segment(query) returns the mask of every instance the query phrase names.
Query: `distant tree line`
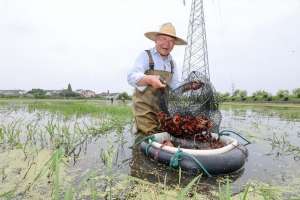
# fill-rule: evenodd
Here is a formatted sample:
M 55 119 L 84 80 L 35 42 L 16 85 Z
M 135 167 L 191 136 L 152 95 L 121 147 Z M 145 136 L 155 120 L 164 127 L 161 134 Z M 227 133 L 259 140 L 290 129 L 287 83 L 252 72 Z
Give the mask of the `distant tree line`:
M 228 92 L 222 93 L 218 93 L 218 96 L 221 101 L 226 102 L 288 102 L 286 101 L 291 102 L 300 103 L 300 88 L 296 88 L 290 92 L 289 90 L 278 90 L 276 94 L 277 95 L 272 95 L 272 94 L 264 90 L 259 90 L 253 93 L 252 95 L 248 96 L 246 90 L 242 90 L 238 89 L 236 90 L 231 94 Z
M 132 98 L 125 92 L 121 93 L 105 94 L 99 94 L 97 95 L 94 91 L 90 91 L 94 93 L 93 96 L 87 96 L 83 94 L 80 93 L 80 91 L 73 91 L 72 88 L 71 84 L 68 84 L 67 89 L 57 90 L 46 90 L 38 88 L 34 88 L 29 91 L 25 93 L 19 93 L 20 90 L 12 90 L 5 94 L 0 92 L 0 98 L 27 98 L 48 99 L 62 99 L 66 98 L 77 99 L 85 99 L 87 98 L 100 99 L 104 100 L 110 98 L 108 99 L 114 98 L 118 100 L 129 100 Z M 110 96 L 113 95 L 115 96 Z
M 62 99 L 66 98 L 71 99 L 86 99 L 88 98 L 105 100 L 108 98 L 105 96 L 97 95 L 94 97 L 86 97 L 82 96 L 78 93 L 67 89 L 62 90 L 58 93 L 52 94 L 47 94 L 47 90 L 45 90 L 38 88 L 34 88 L 24 94 L 16 94 L 6 95 L 0 94 L 0 98 L 27 98 L 46 99 Z M 127 92 L 123 92 L 113 98 L 120 100 L 131 100 L 132 98 Z M 110 96 L 109 100 L 111 98 Z
M 234 90 L 231 95 L 228 91 L 224 93 L 217 92 L 218 97 L 221 102 L 283 102 L 300 103 L 300 88 L 297 88 L 291 91 L 287 90 L 278 90 L 274 96 L 272 94 L 264 90 L 259 90 L 248 96 L 248 91 L 239 89 Z M 23 97 L 27 98 L 52 99 L 68 98 L 81 99 L 91 98 L 98 99 L 102 99 L 104 100 L 108 98 L 105 96 L 97 95 L 94 97 L 82 97 L 78 92 L 74 92 L 70 84 L 69 83 L 67 89 L 59 90 L 56 93 L 48 94 L 48 90 L 44 90 L 39 88 L 32 89 L 24 94 L 14 95 L 10 95 L 12 96 L 0 94 L 0 99 L 1 97 L 10 98 Z M 130 100 L 133 98 L 125 92 L 123 92 L 118 94 L 115 98 L 118 100 Z
M 76 92 L 72 91 L 71 83 L 70 85 L 69 83 L 67 89 L 64 89 L 57 93 L 58 94 L 47 95 L 47 91 L 42 89 L 33 89 L 27 92 L 27 94 L 29 94 L 33 96 L 35 98 L 46 98 L 51 97 L 72 98 L 80 97 L 80 94 Z
M 124 93 L 119 94 L 117 98 L 119 100 L 131 100 L 132 99 L 131 96 L 129 96 L 126 92 L 122 92 Z

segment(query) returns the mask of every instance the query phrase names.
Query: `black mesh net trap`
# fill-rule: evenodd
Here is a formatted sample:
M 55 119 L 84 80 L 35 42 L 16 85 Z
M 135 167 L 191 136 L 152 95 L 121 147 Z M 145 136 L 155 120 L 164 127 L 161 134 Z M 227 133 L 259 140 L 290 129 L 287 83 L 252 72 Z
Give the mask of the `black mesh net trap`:
M 211 132 L 215 132 L 218 133 L 221 120 L 221 114 L 218 108 L 219 103 L 217 95 L 215 90 L 208 78 L 197 71 L 192 71 L 181 86 L 170 92 L 169 96 L 168 107 L 168 113 L 164 112 L 159 112 L 158 117 L 160 124 L 160 128 L 164 131 L 166 131 L 171 134 L 178 137 L 193 137 L 197 135 L 203 139 L 206 137 L 211 137 Z M 191 89 L 190 87 L 192 83 L 198 83 L 202 87 Z

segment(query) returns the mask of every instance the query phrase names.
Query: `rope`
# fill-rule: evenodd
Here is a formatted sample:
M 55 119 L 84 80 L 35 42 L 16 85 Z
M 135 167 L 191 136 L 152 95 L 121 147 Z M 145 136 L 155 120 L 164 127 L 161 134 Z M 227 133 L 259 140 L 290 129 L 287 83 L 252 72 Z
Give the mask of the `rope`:
M 169 166 L 176 169 L 179 167 L 179 162 L 182 158 L 183 153 L 181 149 L 179 147 L 178 149 L 175 153 L 174 156 L 173 154 L 170 160 Z
M 171 165 L 169 166 L 176 169 L 178 168 L 180 164 L 179 163 L 180 160 L 182 160 L 182 157 L 185 156 L 191 158 L 200 168 L 201 169 L 203 170 L 208 177 L 212 177 L 212 176 L 206 169 L 201 162 L 192 155 L 184 152 L 179 148 L 178 149 L 175 154 L 171 157 L 169 165 Z
M 244 140 L 245 142 L 246 140 L 246 144 L 243 145 L 245 146 L 249 144 L 251 144 L 251 142 L 244 137 L 240 135 L 242 134 L 240 134 L 232 130 L 230 130 L 224 129 L 226 130 L 222 130 L 222 131 L 218 133 L 218 139 L 221 138 L 219 137 L 223 135 L 228 136 L 232 134 L 232 133 L 238 136 Z
M 132 148 L 131 149 L 135 146 L 147 140 L 150 142 L 150 140 L 152 144 L 153 141 L 157 141 L 156 140 L 154 135 L 151 135 L 147 136 L 136 142 L 131 146 L 128 148 Z

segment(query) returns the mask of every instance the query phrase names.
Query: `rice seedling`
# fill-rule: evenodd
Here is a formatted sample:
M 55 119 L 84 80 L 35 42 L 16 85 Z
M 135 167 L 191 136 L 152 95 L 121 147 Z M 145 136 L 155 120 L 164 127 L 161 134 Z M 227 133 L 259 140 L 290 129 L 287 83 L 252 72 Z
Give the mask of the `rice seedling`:
M 175 199 L 179 200 L 188 199 L 195 199 L 199 200 L 204 199 L 202 200 L 207 199 L 205 196 L 200 194 L 195 191 L 193 191 L 194 186 L 198 183 L 202 175 L 201 175 L 194 177 L 184 188 L 177 187 L 173 188 L 173 187 L 168 186 L 156 183 L 156 184 L 151 183 L 141 179 L 134 177 L 129 177 L 127 178 L 131 181 L 130 183 L 132 186 L 130 191 L 127 191 L 126 199 L 135 199 L 156 200 L 171 200 Z
M 228 175 L 225 180 L 226 182 L 227 183 L 223 186 L 221 186 L 221 182 L 219 182 L 219 188 L 218 199 L 221 200 L 231 200 L 232 198 L 231 199 L 232 194 L 231 189 L 230 181 L 228 177 Z
M 64 149 L 60 148 L 55 151 L 53 156 L 52 159 L 50 166 L 50 176 L 53 176 L 53 186 L 54 184 L 53 191 L 54 195 L 53 195 L 55 200 L 56 200 L 60 199 L 59 194 L 60 175 L 60 166 L 63 161 L 63 154 L 64 156 L 63 150 Z
M 57 130 L 57 126 L 58 125 L 54 124 L 54 117 L 52 114 L 49 120 L 48 119 L 46 126 L 45 124 L 45 128 L 47 132 L 49 135 L 51 142 L 53 142 L 53 138 L 55 133 L 56 128 Z
M 4 132 L 2 127 L 0 127 L 0 144 L 3 144 L 4 140 Z
M 5 182 L 4 181 L 7 177 L 7 175 L 5 173 L 5 169 L 6 168 L 2 167 L 0 172 L 1 174 L 0 173 L 1 177 L 0 175 L 1 179 L 1 183 Z
M 7 143 L 11 148 L 15 147 L 20 148 L 21 146 L 20 139 L 20 135 L 21 131 L 19 125 L 20 125 L 20 121 L 18 119 L 7 124 L 7 126 L 3 126 L 1 127 L 2 143 Z
M 15 192 L 15 190 L 11 190 L 2 194 L 0 194 L 0 198 L 2 199 L 2 198 L 6 200 L 10 200 L 13 199 Z
M 279 199 L 278 200 L 282 199 L 281 197 L 281 193 L 279 189 L 275 187 L 273 187 L 267 184 L 260 184 L 260 186 L 255 188 L 258 194 L 264 198 L 265 199 L 273 199 L 275 200 Z
M 178 193 L 177 200 L 181 200 L 186 199 L 186 195 L 187 195 L 190 190 L 191 192 L 192 187 L 194 186 L 197 181 L 199 181 L 202 176 L 202 174 L 201 174 L 197 176 L 187 185 L 187 186 L 181 189 Z
M 89 194 L 93 193 L 93 196 L 96 197 L 98 196 L 97 191 L 95 187 L 95 181 L 99 178 L 98 175 L 95 170 L 88 170 L 86 174 L 84 175 L 79 184 L 79 187 L 75 187 L 75 188 L 77 192 L 77 197 L 81 199 L 85 199 L 87 195 L 86 193 L 82 194 L 81 194 L 83 190 L 87 189 L 88 187 L 89 191 L 88 195 Z
M 248 200 L 249 199 L 264 199 L 281 200 L 283 197 L 283 191 L 286 190 L 284 187 L 281 188 L 277 186 L 272 186 L 272 185 L 260 182 L 249 182 L 247 188 L 248 188 L 247 193 Z M 245 197 L 245 193 L 244 191 L 244 195 Z M 247 199 L 246 196 L 245 199 Z
M 65 193 L 64 198 L 64 200 L 73 200 L 74 198 L 74 189 L 71 187 L 69 187 Z
M 181 176 L 182 174 L 181 167 L 179 167 L 178 174 L 179 174 L 178 177 L 178 184 L 180 187 L 181 183 Z
M 47 139 L 46 132 L 42 131 L 39 131 L 37 132 L 38 136 L 37 134 L 37 139 L 39 142 L 39 144 L 41 148 L 42 149 L 46 148 L 48 144 Z
M 22 134 L 26 136 L 26 137 L 25 141 L 22 142 L 23 146 L 22 149 L 25 156 L 25 161 L 29 156 L 33 155 L 38 154 L 38 150 L 37 145 L 38 142 L 36 138 L 36 134 L 37 134 L 39 130 L 38 123 L 35 121 L 33 121 L 26 124 L 26 128 L 24 133 Z
M 113 130 L 115 126 L 112 122 L 112 121 L 105 120 L 104 122 L 103 120 L 103 123 L 95 127 L 92 127 L 88 130 L 90 130 L 93 136 L 95 136 L 101 134 L 107 133 L 108 131 Z
M 60 173 L 61 163 L 67 164 L 63 161 L 63 159 L 64 153 L 62 148 L 60 148 L 55 150 L 50 158 L 44 165 L 37 175 L 35 177 L 33 180 L 33 182 L 28 185 L 24 191 L 25 193 L 30 190 L 31 187 L 36 183 L 38 179 L 47 174 L 48 174 L 47 177 L 53 179 L 49 182 L 52 182 L 52 196 L 54 200 L 56 200 L 60 199 Z
M 37 135 L 35 135 L 38 131 L 38 125 L 37 121 L 33 121 L 26 124 L 26 142 L 30 142 L 29 141 L 33 144 L 36 144 L 37 142 L 35 136 Z
M 107 176 L 106 177 L 108 188 L 108 196 L 110 200 L 112 199 L 112 189 L 114 177 L 116 174 L 113 173 L 113 166 L 114 156 L 116 153 L 114 146 L 111 144 L 109 144 L 109 147 L 101 152 L 101 157 L 102 161 L 104 164 L 106 168 L 106 172 Z
M 243 191 L 240 199 L 243 200 L 247 200 L 247 198 L 250 186 L 252 185 L 248 184 L 247 185 L 244 191 L 244 193 Z
M 266 138 L 265 140 L 270 142 L 272 149 L 273 150 L 277 150 L 279 154 L 292 155 L 297 159 L 300 155 L 300 147 L 292 144 L 291 143 L 286 137 L 287 136 L 282 135 L 279 137 L 274 133 L 272 138 Z
M 163 189 L 165 190 L 167 185 L 167 172 L 164 177 Z

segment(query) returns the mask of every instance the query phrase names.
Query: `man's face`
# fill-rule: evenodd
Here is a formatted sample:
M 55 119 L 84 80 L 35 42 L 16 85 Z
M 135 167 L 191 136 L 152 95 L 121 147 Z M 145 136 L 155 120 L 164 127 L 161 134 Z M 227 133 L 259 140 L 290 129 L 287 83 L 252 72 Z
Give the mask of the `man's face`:
M 169 54 L 172 50 L 175 44 L 175 38 L 165 35 L 157 35 L 155 42 L 156 46 L 155 44 L 157 50 L 161 56 L 168 56 Z

